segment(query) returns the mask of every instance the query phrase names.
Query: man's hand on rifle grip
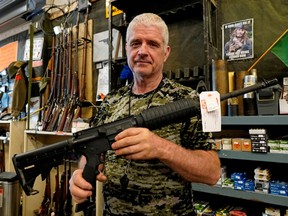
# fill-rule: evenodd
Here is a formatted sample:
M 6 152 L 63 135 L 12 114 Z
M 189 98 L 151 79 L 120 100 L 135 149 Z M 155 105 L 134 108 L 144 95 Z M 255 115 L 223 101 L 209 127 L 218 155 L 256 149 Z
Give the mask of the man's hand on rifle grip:
M 93 186 L 83 178 L 82 173 L 83 173 L 83 169 L 85 162 L 85 157 L 82 157 L 79 166 L 80 168 L 74 171 L 69 181 L 69 186 L 70 192 L 74 201 L 77 203 L 81 203 L 87 200 L 87 198 L 91 196 L 92 194 Z M 99 174 L 97 175 L 96 179 L 101 182 L 106 182 L 107 178 L 103 173 L 104 168 L 104 164 L 100 164 L 98 167 Z M 104 155 L 100 157 L 101 161 L 104 161 Z

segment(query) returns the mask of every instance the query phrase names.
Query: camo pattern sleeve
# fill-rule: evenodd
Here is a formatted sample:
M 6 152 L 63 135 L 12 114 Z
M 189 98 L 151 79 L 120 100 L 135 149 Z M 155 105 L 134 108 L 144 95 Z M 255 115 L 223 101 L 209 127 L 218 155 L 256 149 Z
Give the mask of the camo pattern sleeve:
M 159 160 L 143 161 L 129 161 L 122 157 L 116 156 L 113 151 L 108 151 L 106 155 L 105 164 L 105 172 L 109 180 L 104 185 L 103 191 L 105 203 L 105 211 L 106 215 L 155 215 L 159 216 L 194 215 L 193 202 L 193 196 L 191 188 L 191 183 L 185 180 Z M 195 100 L 199 100 L 197 92 L 189 87 L 184 86 L 168 79 L 164 78 L 157 90 L 141 95 L 136 95 L 130 92 L 131 85 L 123 87 L 119 91 L 114 91 L 107 95 L 103 101 L 95 118 L 95 125 L 111 122 L 132 115 L 136 115 L 149 108 L 159 106 L 185 98 L 190 98 Z M 202 132 L 199 116 L 195 116 L 190 119 L 183 119 L 183 123 L 172 124 L 153 131 L 160 136 L 186 148 L 191 149 L 199 149 L 208 150 L 215 149 L 215 145 L 211 138 L 211 134 Z M 121 188 L 120 179 L 126 173 L 129 179 L 129 183 L 126 189 Z

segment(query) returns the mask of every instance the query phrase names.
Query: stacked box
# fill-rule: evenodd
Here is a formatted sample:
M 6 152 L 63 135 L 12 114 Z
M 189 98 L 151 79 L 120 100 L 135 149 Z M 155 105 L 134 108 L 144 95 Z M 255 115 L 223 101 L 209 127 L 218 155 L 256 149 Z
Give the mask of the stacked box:
M 255 187 L 254 191 L 257 192 L 269 193 L 269 181 L 267 182 L 268 181 L 255 180 Z
M 228 216 L 231 214 L 229 212 L 233 210 L 235 208 L 232 206 L 226 206 L 217 210 L 216 211 L 216 216 Z
M 199 200 L 195 200 L 194 205 L 193 205 L 195 210 L 197 214 L 197 216 L 201 213 L 209 206 L 209 202 Z
M 269 182 L 271 178 L 271 175 L 265 175 L 259 174 L 255 174 L 254 179 L 260 181 L 265 181 Z
M 265 211 L 262 215 L 263 216 L 281 216 L 280 211 L 280 209 L 275 209 L 273 208 L 267 207 L 266 206 Z
M 225 150 L 232 150 L 232 139 L 230 138 L 222 138 L 222 149 Z
M 236 172 L 232 174 L 231 177 L 231 178 L 234 182 L 234 189 L 237 190 L 244 190 L 245 180 L 246 182 L 247 177 L 246 173 L 242 173 Z
M 288 77 L 283 77 L 283 91 L 282 95 L 283 99 L 286 99 L 284 100 L 288 101 Z
M 277 195 L 288 196 L 288 183 L 286 182 L 284 182 L 272 180 L 270 183 L 270 193 L 273 194 Z
M 267 153 L 268 151 L 267 137 L 266 130 L 264 129 L 249 129 L 250 139 L 251 137 L 252 148 L 252 152 Z
M 246 179 L 246 181 L 244 183 L 244 190 L 247 191 L 254 191 L 255 189 L 255 183 L 253 179 Z
M 226 166 L 222 166 L 224 167 L 221 167 L 221 175 L 217 183 L 216 184 L 216 185 L 221 186 L 222 186 L 223 183 L 227 177 Z
M 280 141 L 279 145 L 280 153 L 288 153 L 288 140 L 280 140 L 279 143 Z
M 269 149 L 271 153 L 280 153 L 280 144 L 279 140 L 273 140 L 269 139 L 268 142 Z
M 230 178 L 226 178 L 222 184 L 222 187 L 225 188 L 229 188 L 233 189 L 234 187 L 234 181 Z
M 215 211 L 212 210 L 210 206 L 206 207 L 208 208 L 205 208 L 203 212 L 199 213 L 197 213 L 197 216 L 215 216 Z
M 231 179 L 235 180 L 234 181 L 238 180 L 242 180 L 247 178 L 247 174 L 244 172 L 235 172 L 231 174 Z
M 240 138 L 233 138 L 232 141 L 232 149 L 235 151 L 241 151 L 242 147 L 242 139 Z
M 255 191 L 258 192 L 269 193 L 269 182 L 271 178 L 271 174 L 269 169 L 264 169 L 260 167 L 257 167 L 254 171 Z
M 247 216 L 246 212 L 241 210 L 233 210 L 229 212 L 230 214 L 230 216 Z
M 242 146 L 241 147 L 242 151 L 249 152 L 253 151 L 252 150 L 251 139 L 242 139 Z
M 283 81 L 282 96 L 279 100 L 279 113 L 282 114 L 288 114 L 288 77 L 283 77 Z
M 216 147 L 217 150 L 221 150 L 222 148 L 222 139 L 215 139 L 215 143 Z
M 258 167 L 254 169 L 254 174 L 257 175 L 271 175 L 271 173 L 270 169 L 262 168 L 263 167 Z

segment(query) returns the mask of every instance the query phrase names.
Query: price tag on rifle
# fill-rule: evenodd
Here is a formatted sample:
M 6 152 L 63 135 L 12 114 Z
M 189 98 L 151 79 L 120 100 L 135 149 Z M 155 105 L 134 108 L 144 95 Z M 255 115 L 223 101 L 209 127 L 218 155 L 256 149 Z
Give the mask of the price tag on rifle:
M 200 100 L 202 123 L 202 127 L 204 132 L 217 132 L 221 131 L 221 111 L 220 94 L 216 91 L 204 91 L 200 93 Z

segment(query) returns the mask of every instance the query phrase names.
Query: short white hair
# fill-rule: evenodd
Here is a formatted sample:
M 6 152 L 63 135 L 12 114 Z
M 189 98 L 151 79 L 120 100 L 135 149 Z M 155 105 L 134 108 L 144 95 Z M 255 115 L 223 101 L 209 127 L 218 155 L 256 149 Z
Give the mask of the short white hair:
M 166 47 L 169 43 L 169 32 L 168 27 L 161 17 L 155 14 L 151 13 L 143 13 L 139 15 L 138 15 L 132 19 L 128 26 L 126 36 L 126 41 L 127 43 L 134 27 L 138 25 L 152 26 L 150 25 L 152 25 L 157 27 L 161 29 L 163 41 L 163 42 Z

